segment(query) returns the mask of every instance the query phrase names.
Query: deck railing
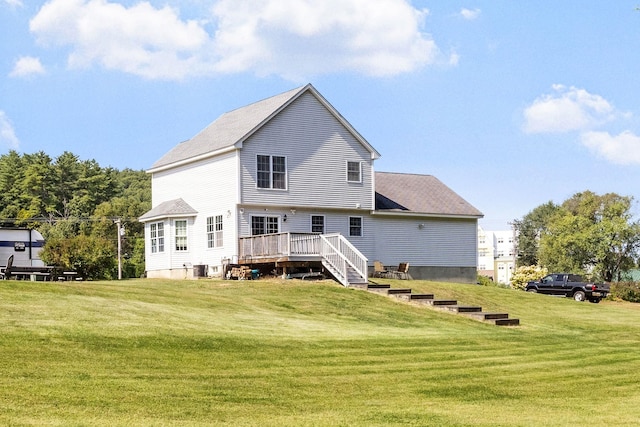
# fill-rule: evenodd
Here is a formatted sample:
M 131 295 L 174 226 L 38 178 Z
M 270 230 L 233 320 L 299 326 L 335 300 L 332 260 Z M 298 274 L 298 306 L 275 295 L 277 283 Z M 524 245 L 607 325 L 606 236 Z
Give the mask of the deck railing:
M 336 277 L 344 286 L 349 286 L 351 272 L 366 282 L 368 275 L 367 258 L 343 236 L 339 233 L 324 235 L 305 233 L 291 233 L 287 232 L 246 237 L 240 238 L 239 255 L 240 260 L 256 260 L 276 257 L 317 256 L 321 259 L 323 263 Z
M 314 255 L 320 255 L 320 235 L 308 233 L 281 233 L 269 234 L 247 237 L 240 237 L 239 259 L 252 259 L 279 256 Z

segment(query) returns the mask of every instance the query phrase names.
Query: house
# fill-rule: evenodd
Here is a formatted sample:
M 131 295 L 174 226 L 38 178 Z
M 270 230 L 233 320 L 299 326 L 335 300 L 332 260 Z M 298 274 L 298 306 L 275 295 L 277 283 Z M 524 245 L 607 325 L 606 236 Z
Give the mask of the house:
M 488 231 L 478 226 L 478 274 L 490 277 L 497 283 L 509 284 L 515 269 L 515 255 L 514 230 L 508 230 Z
M 242 264 L 287 270 L 295 267 L 320 265 L 345 285 L 366 281 L 375 259 L 393 267 L 404 261 L 410 263 L 410 275 L 415 278 L 475 282 L 477 259 L 477 221 L 483 214 L 433 176 L 410 174 L 374 172 L 374 162 L 381 156 L 312 85 L 309 84 L 224 114 L 191 139 L 177 145 L 147 170 L 152 176 L 152 209 L 139 219 L 145 224 L 147 277 L 174 278 L 225 275 L 228 264 Z

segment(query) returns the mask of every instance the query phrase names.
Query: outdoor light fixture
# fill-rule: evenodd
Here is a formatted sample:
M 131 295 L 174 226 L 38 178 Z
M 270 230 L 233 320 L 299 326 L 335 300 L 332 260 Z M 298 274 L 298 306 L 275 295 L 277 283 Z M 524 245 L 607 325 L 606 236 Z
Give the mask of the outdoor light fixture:
M 283 222 L 286 222 L 287 221 L 287 217 L 286 213 L 283 217 Z

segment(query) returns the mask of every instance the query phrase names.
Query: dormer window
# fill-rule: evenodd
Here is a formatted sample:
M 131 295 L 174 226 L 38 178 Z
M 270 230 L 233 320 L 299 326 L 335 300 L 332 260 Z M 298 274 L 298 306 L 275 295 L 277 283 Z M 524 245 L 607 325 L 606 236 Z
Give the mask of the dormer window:
M 362 173 L 361 162 L 349 161 L 347 163 L 347 182 L 355 182 L 359 183 L 362 182 Z

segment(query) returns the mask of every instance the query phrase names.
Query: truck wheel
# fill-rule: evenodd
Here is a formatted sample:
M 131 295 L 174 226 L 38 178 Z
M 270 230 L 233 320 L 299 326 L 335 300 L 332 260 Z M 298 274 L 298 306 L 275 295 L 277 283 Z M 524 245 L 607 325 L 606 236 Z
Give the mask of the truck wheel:
M 575 301 L 582 302 L 585 300 L 585 293 L 582 291 L 577 291 L 573 294 L 573 298 Z
M 594 298 L 590 300 L 588 300 L 592 303 L 598 303 L 602 300 L 599 298 Z
M 526 291 L 532 293 L 537 293 L 537 289 L 533 288 L 531 288 Z

